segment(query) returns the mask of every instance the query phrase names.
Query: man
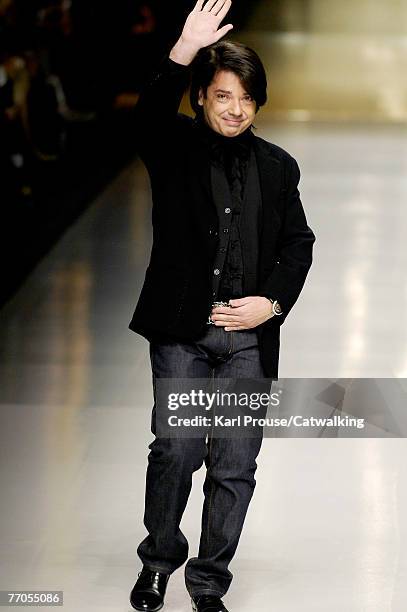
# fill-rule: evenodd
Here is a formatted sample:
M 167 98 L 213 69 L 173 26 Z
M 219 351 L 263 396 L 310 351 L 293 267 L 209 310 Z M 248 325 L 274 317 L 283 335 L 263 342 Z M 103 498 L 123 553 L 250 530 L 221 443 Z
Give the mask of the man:
M 129 328 L 149 339 L 155 400 L 151 430 L 156 435 L 156 418 L 163 409 L 156 392 L 158 379 L 264 379 L 278 377 L 279 328 L 299 296 L 312 261 L 313 232 L 309 229 L 298 193 L 299 172 L 297 162 L 282 149 L 252 134 L 252 124 L 259 108 L 266 103 L 266 74 L 257 53 L 240 43 L 219 40 L 232 28 L 231 24 L 218 28 L 231 6 L 231 0 L 199 0 L 188 17 L 180 38 L 141 94 L 136 110 L 140 154 L 150 174 L 153 199 L 153 248 L 140 297 Z M 190 492 L 193 472 L 206 463 L 201 537 L 198 556 L 187 561 L 184 580 L 196 612 L 227 612 L 221 598 L 226 593 L 233 578 L 228 566 L 236 550 L 255 483 L 256 457 L 261 447 L 261 436 L 241 439 L 156 437 L 149 447 L 144 521 L 148 534 L 136 551 L 144 564 L 130 597 L 133 608 L 152 612 L 162 608 L 169 575 L 188 559 L 188 544 L 179 527 Z M 197 116 L 193 119 L 177 112 L 180 102 L 189 83 L 191 104 Z

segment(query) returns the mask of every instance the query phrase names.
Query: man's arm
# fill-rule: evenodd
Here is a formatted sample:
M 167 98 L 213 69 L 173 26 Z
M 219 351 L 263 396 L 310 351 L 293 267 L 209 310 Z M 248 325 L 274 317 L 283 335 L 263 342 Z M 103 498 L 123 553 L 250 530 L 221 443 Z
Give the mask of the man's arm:
M 171 145 L 171 139 L 176 123 L 179 106 L 189 81 L 190 71 L 189 67 L 195 56 L 200 49 L 216 42 L 234 26 L 228 24 L 218 29 L 221 22 L 231 7 L 231 0 L 208 0 L 204 7 L 204 0 L 198 0 L 194 8 L 187 18 L 181 36 L 168 55 L 163 58 L 157 70 L 153 73 L 140 94 L 139 100 L 135 108 L 136 123 L 138 138 L 138 150 L 141 157 L 148 167 L 158 160 L 159 154 L 165 143 Z

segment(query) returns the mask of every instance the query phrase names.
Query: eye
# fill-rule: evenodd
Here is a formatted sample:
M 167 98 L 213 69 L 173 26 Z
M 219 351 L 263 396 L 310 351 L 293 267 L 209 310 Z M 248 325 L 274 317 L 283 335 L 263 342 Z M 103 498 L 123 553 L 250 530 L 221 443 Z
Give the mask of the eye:
M 253 100 L 252 96 L 250 95 L 246 95 L 244 98 L 244 100 L 248 102 L 252 102 Z
M 226 94 L 218 93 L 217 95 L 217 99 L 224 100 L 228 97 L 227 96 Z

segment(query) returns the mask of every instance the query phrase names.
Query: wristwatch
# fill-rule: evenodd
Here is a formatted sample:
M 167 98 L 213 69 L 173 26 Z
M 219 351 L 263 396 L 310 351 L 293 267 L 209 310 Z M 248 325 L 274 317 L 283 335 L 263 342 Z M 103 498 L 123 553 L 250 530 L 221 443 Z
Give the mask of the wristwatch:
M 268 298 L 270 301 L 272 305 L 272 311 L 274 315 L 279 316 L 283 314 L 280 304 L 275 300 L 271 299 L 273 298 Z

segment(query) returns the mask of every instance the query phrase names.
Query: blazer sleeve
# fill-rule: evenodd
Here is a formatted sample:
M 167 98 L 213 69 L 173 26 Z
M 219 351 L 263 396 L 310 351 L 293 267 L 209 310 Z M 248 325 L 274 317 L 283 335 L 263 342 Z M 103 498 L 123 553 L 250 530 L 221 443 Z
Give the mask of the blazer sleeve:
M 265 322 L 263 326 L 281 325 L 297 300 L 305 282 L 307 275 L 312 263 L 312 254 L 315 235 L 307 223 L 306 216 L 301 201 L 298 186 L 300 178 L 300 171 L 296 159 L 288 156 L 288 175 L 286 191 L 286 198 L 282 226 L 280 230 L 277 244 L 276 261 L 274 268 L 259 291 L 260 295 L 279 301 L 283 314 L 279 316 L 273 316 Z
M 134 116 L 137 142 L 136 149 L 149 170 L 153 166 L 159 164 L 163 153 L 171 150 L 177 124 L 178 110 L 184 93 L 189 84 L 190 76 L 190 67 L 174 62 L 167 53 L 161 60 L 146 82 L 140 93 L 138 101 L 134 109 Z

